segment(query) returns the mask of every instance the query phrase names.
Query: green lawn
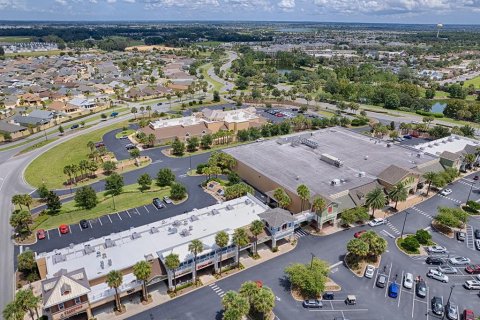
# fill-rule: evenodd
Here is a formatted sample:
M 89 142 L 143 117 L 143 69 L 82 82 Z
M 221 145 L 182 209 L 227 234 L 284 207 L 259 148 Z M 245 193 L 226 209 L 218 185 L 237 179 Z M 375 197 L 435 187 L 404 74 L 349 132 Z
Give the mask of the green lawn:
M 220 92 L 220 90 L 223 86 L 223 84 L 219 82 L 216 81 L 209 76 L 207 70 L 212 67 L 212 64 L 210 63 L 208 64 L 203 65 L 199 68 L 203 71 L 202 72 L 201 74 L 204 76 L 204 80 L 205 80 L 211 84 L 213 85 L 214 89 L 215 90 Z
M 21 42 L 31 42 L 31 38 L 29 37 L 20 37 L 10 36 L 6 36 L 4 37 L 0 37 L 0 42 L 6 42 L 10 43 Z
M 47 215 L 39 216 L 34 222 L 34 229 L 49 229 L 56 228 L 62 224 L 70 224 L 77 223 L 83 219 L 89 220 L 112 213 L 126 210 L 140 206 L 150 204 L 155 197 L 161 198 L 166 195 L 169 195 L 170 187 L 159 187 L 154 184 L 150 190 L 140 192 L 138 184 L 134 184 L 124 187 L 123 193 L 115 198 L 115 209 L 114 211 L 112 197 L 102 192 L 96 194 L 99 202 L 96 207 L 90 210 L 81 209 L 75 206 L 75 202 L 71 201 L 64 203 L 59 214 L 52 216 Z
M 22 150 L 17 154 L 21 154 L 26 153 L 32 151 L 36 149 L 44 146 L 59 139 L 60 138 L 51 138 L 53 139 L 43 140 Z
M 471 84 L 473 84 L 477 90 L 478 89 L 480 88 L 480 76 L 479 76 L 477 77 L 476 77 L 472 79 L 465 81 L 464 86 L 464 87 L 468 87 Z
M 88 141 L 97 142 L 109 131 L 127 126 L 128 122 L 124 121 L 74 138 L 55 147 L 44 153 L 33 161 L 27 168 L 25 172 L 25 178 L 28 183 L 36 187 L 40 186 L 43 180 L 48 188 L 64 188 L 63 183 L 66 178 L 63 172 L 64 165 L 74 164 L 78 164 L 80 160 L 87 159 L 87 156 L 90 151 L 87 145 Z
M 65 52 L 61 50 L 52 50 L 50 51 L 40 51 L 32 52 L 12 53 L 8 53 L 4 55 L 7 57 L 12 57 L 19 56 L 30 57 L 47 56 L 58 55 L 62 52 Z
M 203 42 L 200 42 L 199 45 L 204 46 L 217 47 L 223 43 L 224 42 L 216 41 L 207 41 Z
M 125 130 L 124 130 L 116 134 L 115 137 L 118 139 L 122 137 L 123 136 L 127 136 L 132 134 L 135 133 L 135 130 L 129 129 Z

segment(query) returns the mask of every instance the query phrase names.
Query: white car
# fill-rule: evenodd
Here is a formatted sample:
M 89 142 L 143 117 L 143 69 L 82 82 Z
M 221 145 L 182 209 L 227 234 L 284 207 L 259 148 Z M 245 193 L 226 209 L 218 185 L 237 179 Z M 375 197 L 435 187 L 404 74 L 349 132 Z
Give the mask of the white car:
M 427 272 L 427 277 L 440 281 L 446 283 L 448 283 L 449 279 L 448 276 L 447 276 L 435 269 L 429 269 L 428 274 Z
M 371 265 L 367 265 L 365 272 L 365 277 L 369 279 L 373 278 L 375 270 L 375 267 Z
M 427 247 L 427 251 L 430 253 L 447 253 L 447 249 L 445 247 L 437 245 L 433 246 Z
M 445 274 L 457 274 L 458 272 L 457 268 L 448 265 L 444 265 L 442 266 L 438 266 L 436 269 L 441 272 Z
M 450 195 L 452 192 L 452 190 L 450 189 L 443 189 L 440 193 L 441 195 L 446 196 Z
M 476 239 L 478 240 L 475 240 L 475 245 L 476 249 L 480 251 L 480 239 Z
M 467 265 L 471 262 L 469 258 L 463 257 L 454 257 L 447 260 L 451 263 L 449 264 L 458 265 Z
M 469 290 L 480 290 L 480 281 L 476 280 L 467 280 L 464 285 L 465 288 Z
M 404 277 L 403 284 L 404 287 L 408 289 L 412 289 L 413 287 L 414 280 L 413 279 L 413 275 L 410 273 L 406 273 Z
M 386 222 L 386 220 L 382 218 L 377 218 L 373 220 L 372 219 L 369 223 L 368 222 L 369 226 L 373 227 L 385 224 Z

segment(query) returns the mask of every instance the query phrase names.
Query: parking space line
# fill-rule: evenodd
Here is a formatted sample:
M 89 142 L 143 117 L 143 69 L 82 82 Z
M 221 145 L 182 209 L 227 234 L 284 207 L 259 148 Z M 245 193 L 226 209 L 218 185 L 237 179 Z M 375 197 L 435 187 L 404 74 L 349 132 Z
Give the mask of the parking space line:
M 310 309 L 307 311 L 312 312 L 348 312 L 366 312 L 369 310 L 365 308 L 361 308 L 359 309 L 343 309 L 339 310 L 337 309 L 331 310 L 323 309 L 325 310 L 317 309 Z
M 385 290 L 385 298 L 387 297 L 388 287 L 388 282 L 390 282 L 391 271 L 392 269 L 393 263 L 391 263 L 390 266 L 388 276 L 387 280 L 388 278 L 387 284 Z
M 138 215 L 141 215 L 139 211 L 138 212 L 138 208 L 135 208 L 135 212 L 136 211 Z
M 126 211 L 125 211 L 130 218 L 131 218 L 131 216 L 129 212 L 128 211 L 127 209 Z
M 92 227 L 91 220 L 88 220 L 90 227 L 91 229 Z
M 49 232 L 50 231 L 46 230 L 47 235 L 47 239 L 50 240 L 49 233 Z
M 373 282 L 372 287 L 373 288 L 375 288 L 375 285 L 377 281 L 379 273 L 379 269 L 381 268 L 377 268 L 376 271 L 375 281 Z
M 110 215 L 107 215 L 107 216 L 109 219 L 111 223 L 113 223 L 111 218 Z
M 84 231 L 83 230 L 80 224 L 78 224 L 80 231 Z
M 123 220 L 118 212 L 116 213 L 120 220 Z
M 412 318 L 414 318 L 414 314 L 415 302 L 415 294 L 413 294 L 412 297 Z M 419 283 L 415 283 L 414 288 L 417 284 Z
M 404 271 L 402 270 L 400 281 L 399 288 L 400 286 L 398 301 L 397 307 L 399 307 L 400 304 L 402 291 L 403 291 L 401 287 L 402 287 L 403 281 L 403 277 Z M 395 281 L 396 283 L 396 280 Z
M 427 306 L 426 319 L 428 320 L 429 318 L 430 304 L 428 302 L 430 301 L 429 296 L 429 287 L 427 287 Z
M 61 236 L 61 234 L 58 228 L 57 227 L 57 231 L 59 235 L 60 238 Z
M 147 207 L 145 205 L 144 207 L 147 212 L 148 214 L 149 212 L 149 211 Z
M 101 226 L 103 226 L 103 224 L 100 218 L 98 218 L 99 223 L 100 221 Z

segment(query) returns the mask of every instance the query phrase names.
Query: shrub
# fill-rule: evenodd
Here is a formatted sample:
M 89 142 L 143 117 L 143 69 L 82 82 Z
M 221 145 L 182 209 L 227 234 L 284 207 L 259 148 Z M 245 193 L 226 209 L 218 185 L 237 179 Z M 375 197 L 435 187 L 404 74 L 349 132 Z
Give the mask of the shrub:
M 402 242 L 401 240 L 401 245 L 400 245 L 403 249 L 409 253 L 414 253 L 418 252 L 420 245 L 419 241 L 415 238 L 417 237 L 413 235 L 408 235 Z
M 423 116 L 429 116 L 437 118 L 442 118 L 445 116 L 441 113 L 437 113 L 420 110 L 417 110 L 416 113 Z
M 466 203 L 467 205 L 467 206 L 473 209 L 478 211 L 479 209 L 480 211 L 480 204 L 472 200 L 470 200 Z
M 418 242 L 423 245 L 427 245 L 432 237 L 428 231 L 421 229 L 416 231 L 415 237 Z

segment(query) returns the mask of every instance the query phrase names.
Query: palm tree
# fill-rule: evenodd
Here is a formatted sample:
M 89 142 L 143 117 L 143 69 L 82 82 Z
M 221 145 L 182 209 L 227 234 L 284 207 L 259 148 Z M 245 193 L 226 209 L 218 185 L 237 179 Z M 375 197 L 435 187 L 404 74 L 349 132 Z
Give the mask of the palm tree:
M 121 285 L 123 281 L 123 276 L 121 272 L 116 270 L 112 270 L 107 274 L 106 281 L 107 285 L 111 288 L 114 288 L 115 292 L 115 298 L 116 310 L 120 312 L 121 310 L 122 312 L 122 307 L 119 294 L 118 289 Z
M 150 119 L 151 117 L 151 112 L 152 108 L 149 104 L 146 108 L 146 111 L 148 111 L 148 115 Z
M 252 222 L 250 226 L 250 232 L 254 235 L 255 239 L 255 254 L 257 254 L 257 247 L 258 235 L 259 235 L 263 232 L 264 228 L 264 225 L 262 221 L 260 220 L 256 220 Z
M 428 196 L 432 183 L 435 179 L 437 175 L 435 172 L 429 171 L 430 172 L 426 172 L 423 176 L 425 180 L 428 184 L 427 190 L 427 194 L 426 195 Z
M 274 192 L 273 196 L 281 208 L 285 208 L 289 206 L 291 202 L 291 200 L 287 193 L 286 194 L 285 190 L 279 187 L 274 190 Z
M 136 121 L 136 114 L 138 111 L 136 107 L 132 107 L 131 109 L 131 113 L 133 113 L 135 118 Z
M 175 273 L 177 268 L 180 266 L 180 262 L 178 254 L 172 253 L 169 254 L 169 255 L 165 257 L 165 266 L 173 272 L 174 286 L 174 291 L 176 294 L 176 283 L 177 285 L 176 277 Z
M 68 176 L 69 182 L 70 183 L 71 183 L 72 177 L 72 166 L 70 165 L 65 165 L 63 169 L 63 173 Z
M 89 166 L 89 162 L 86 160 L 84 159 L 79 162 L 79 167 L 82 177 L 87 173 Z
M 24 319 L 25 311 L 22 310 L 19 305 L 17 301 L 14 300 L 6 305 L 2 313 L 4 319 L 7 320 L 22 320 Z
M 317 216 L 317 227 L 318 225 L 318 216 L 320 216 L 320 221 L 322 221 L 321 217 L 323 212 L 327 206 L 327 204 L 325 200 L 319 196 L 318 196 L 314 198 L 312 206 L 312 212 L 313 210 L 316 214 Z
M 31 212 L 30 207 L 33 202 L 33 198 L 28 194 L 25 194 L 21 195 L 22 204 L 26 206 L 29 212 Z
M 200 240 L 196 239 L 195 239 L 189 244 L 188 249 L 194 256 L 194 266 L 193 277 L 193 281 L 196 282 L 196 274 L 197 258 L 198 254 L 199 254 L 203 251 L 204 247 L 203 243 Z
M 408 193 L 407 189 L 403 183 L 398 183 L 391 189 L 388 195 L 389 198 L 393 201 L 395 201 L 395 210 L 397 209 L 397 205 L 399 201 L 404 201 L 408 198 Z
M 148 302 L 147 281 L 150 277 L 151 276 L 152 268 L 150 263 L 144 260 L 137 262 L 133 267 L 133 273 L 138 280 L 142 281 L 142 290 L 143 300 Z
M 91 149 L 90 150 L 92 153 L 95 149 L 95 143 L 92 141 L 88 141 L 87 146 L 87 147 Z
M 240 258 L 239 254 L 241 247 L 242 247 L 246 246 L 249 242 L 249 240 L 248 236 L 246 232 L 243 228 L 240 228 L 235 230 L 232 238 L 233 243 L 236 245 L 237 249 L 237 268 L 239 268 L 240 264 Z
M 366 196 L 366 200 L 365 202 L 366 206 L 372 209 L 372 218 L 374 217 L 374 213 L 376 209 L 380 209 L 384 207 L 386 202 L 386 199 L 385 194 L 381 188 L 377 187 L 376 188 L 369 192 Z
M 472 165 L 474 164 L 472 163 L 475 163 L 477 156 L 474 154 L 467 154 L 464 156 L 464 160 L 467 164 Z
M 296 191 L 297 191 L 298 196 L 301 198 L 301 210 L 302 212 L 304 208 L 304 204 L 310 197 L 310 191 L 308 187 L 304 184 L 302 184 L 298 186 Z
M 32 290 L 33 289 L 26 289 L 24 290 L 20 290 L 16 293 L 15 298 L 15 302 L 24 312 L 25 313 L 28 311 L 32 319 L 32 320 L 36 319 L 34 317 L 34 313 L 33 311 L 35 310 L 38 319 L 38 312 L 37 308 L 39 303 L 42 299 L 38 296 L 35 296 Z
M 217 233 L 215 237 L 215 242 L 216 244 L 219 248 L 220 255 L 219 268 L 219 273 L 221 276 L 222 260 L 222 249 L 228 245 L 229 241 L 229 237 L 228 233 L 224 231 L 221 231 Z
M 257 293 L 253 298 L 253 306 L 255 310 L 261 313 L 262 313 L 263 319 L 265 319 L 268 314 L 272 311 L 275 306 L 275 296 L 270 288 L 265 287 L 261 287 Z
M 22 195 L 19 194 L 17 195 L 12 196 L 12 197 L 11 201 L 13 205 L 17 205 L 21 208 L 19 209 L 22 210 L 22 206 L 23 202 Z
M 74 177 L 74 181 L 76 185 L 77 182 L 77 174 L 79 170 L 79 167 L 76 165 L 74 164 L 69 167 L 71 167 L 71 171 Z

